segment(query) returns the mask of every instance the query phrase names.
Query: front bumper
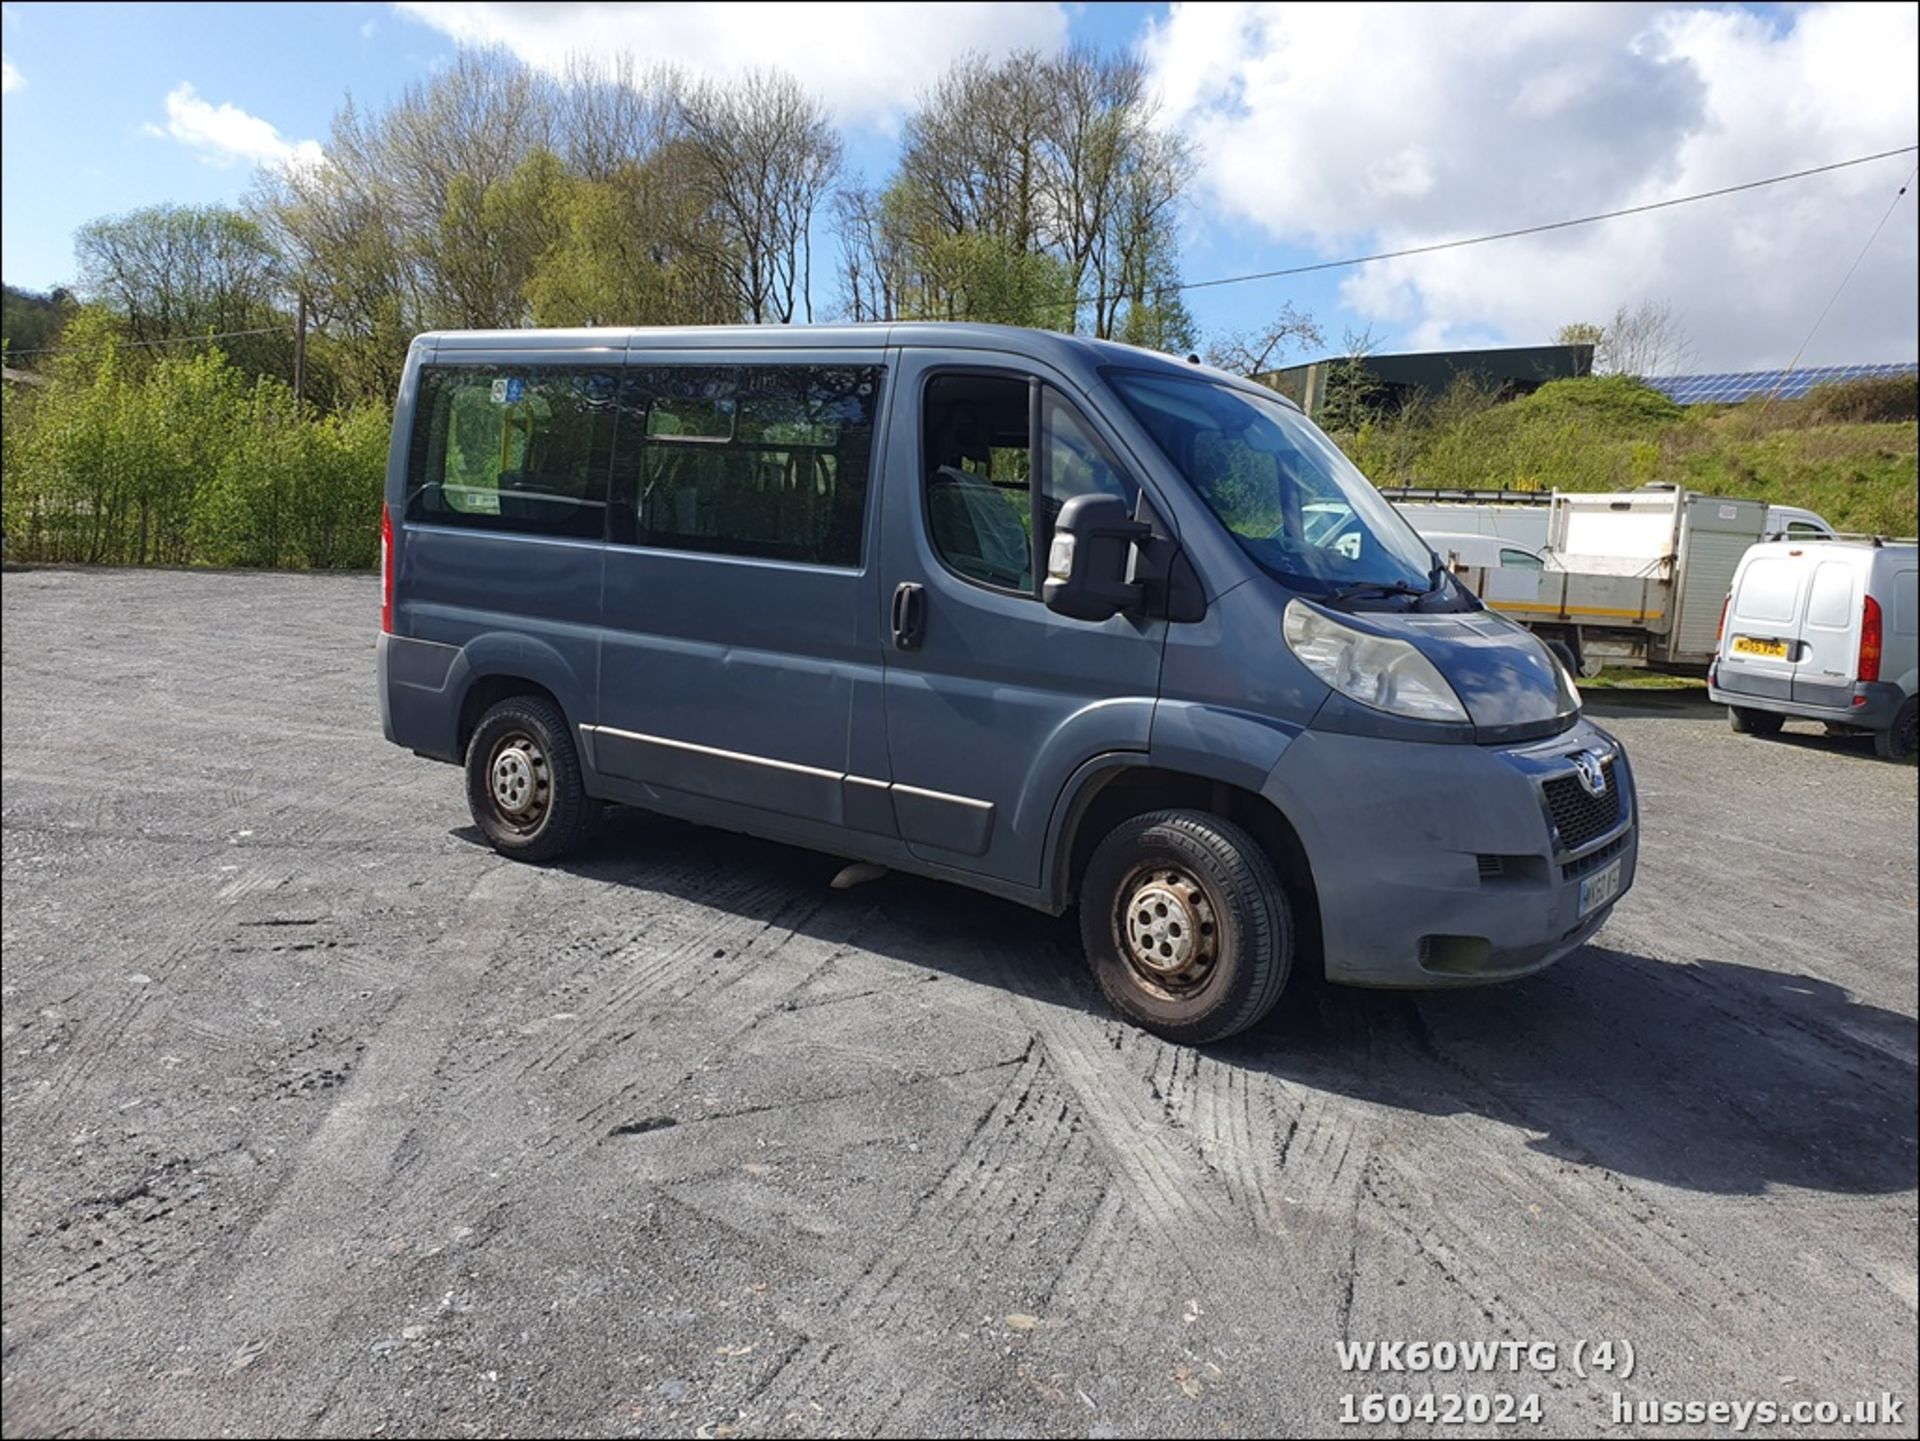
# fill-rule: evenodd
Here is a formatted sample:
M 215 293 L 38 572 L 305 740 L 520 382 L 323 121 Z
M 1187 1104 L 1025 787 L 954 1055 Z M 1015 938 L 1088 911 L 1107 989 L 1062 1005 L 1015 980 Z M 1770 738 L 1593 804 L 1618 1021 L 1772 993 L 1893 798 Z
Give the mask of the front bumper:
M 1268 778 L 1264 792 L 1297 829 L 1314 873 L 1328 980 L 1373 987 L 1444 988 L 1509 979 L 1540 971 L 1596 933 L 1636 876 L 1638 831 L 1637 793 L 1624 751 L 1614 739 L 1583 719 L 1570 730 L 1545 741 L 1499 747 L 1380 740 L 1308 730 L 1294 740 Z M 1550 781 L 1562 797 L 1578 773 L 1572 757 L 1582 751 L 1612 758 L 1610 786 L 1617 788 L 1617 818 L 1566 843 L 1547 800 Z M 1617 895 L 1584 917 L 1580 913 L 1582 882 L 1617 862 L 1622 866 Z

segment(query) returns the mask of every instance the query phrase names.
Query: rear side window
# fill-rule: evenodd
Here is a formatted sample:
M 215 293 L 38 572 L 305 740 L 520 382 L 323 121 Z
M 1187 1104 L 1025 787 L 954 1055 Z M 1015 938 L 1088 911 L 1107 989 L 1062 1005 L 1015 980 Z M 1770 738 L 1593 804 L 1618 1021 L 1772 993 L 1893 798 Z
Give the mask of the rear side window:
M 840 567 L 859 566 L 875 419 L 884 368 L 758 365 L 630 367 L 622 386 L 612 503 L 612 536 L 619 543 Z
M 1854 567 L 1841 562 L 1828 561 L 1820 564 L 1816 570 L 1808 605 L 1807 623 L 1825 628 L 1844 629 L 1851 625 L 1855 610 L 1854 595 Z
M 421 369 L 408 461 L 407 520 L 489 530 L 597 539 L 603 536 L 606 491 L 611 453 L 616 382 L 613 369 L 593 367 L 428 367 Z
M 1915 571 L 1908 570 L 1896 573 L 1893 586 L 1893 629 L 1900 634 L 1913 635 L 1920 629 L 1920 589 L 1917 585 Z
M 1800 570 L 1785 557 L 1765 557 L 1751 562 L 1742 578 L 1735 612 L 1740 618 L 1778 622 L 1790 622 L 1794 619 Z

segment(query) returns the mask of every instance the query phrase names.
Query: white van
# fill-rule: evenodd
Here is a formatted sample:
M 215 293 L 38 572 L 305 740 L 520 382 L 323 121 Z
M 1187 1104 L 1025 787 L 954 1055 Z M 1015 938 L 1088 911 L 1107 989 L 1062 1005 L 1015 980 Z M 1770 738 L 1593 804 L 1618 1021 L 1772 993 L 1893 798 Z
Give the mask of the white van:
M 1537 548 L 1492 535 L 1420 531 L 1421 536 L 1450 569 L 1469 568 L 1512 568 L 1537 572 L 1547 569 L 1546 559 Z
M 1916 689 L 1920 687 L 1920 600 L 1915 596 L 1920 553 L 1913 544 L 1789 540 L 1755 544 L 1743 555 L 1724 611 L 1716 657 L 1708 675 L 1711 699 L 1729 706 L 1731 728 L 1743 734 L 1776 735 L 1788 717 L 1825 721 L 1831 730 L 1872 733 L 1881 756 L 1909 760 L 1916 752 Z
M 1810 510 L 1793 506 L 1769 505 L 1766 517 L 1766 532 L 1768 536 L 1793 541 L 1832 540 L 1837 538 L 1836 532 L 1822 516 Z

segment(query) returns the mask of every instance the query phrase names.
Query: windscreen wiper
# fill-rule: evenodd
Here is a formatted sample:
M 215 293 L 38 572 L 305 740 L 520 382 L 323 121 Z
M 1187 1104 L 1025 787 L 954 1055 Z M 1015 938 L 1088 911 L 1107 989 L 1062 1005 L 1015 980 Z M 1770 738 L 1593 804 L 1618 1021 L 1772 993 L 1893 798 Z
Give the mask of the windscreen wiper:
M 1432 593 L 1430 589 L 1422 590 L 1403 581 L 1385 582 L 1363 582 L 1337 588 L 1326 597 L 1326 603 L 1336 605 L 1348 600 L 1366 597 L 1385 597 L 1399 595 L 1419 597 Z

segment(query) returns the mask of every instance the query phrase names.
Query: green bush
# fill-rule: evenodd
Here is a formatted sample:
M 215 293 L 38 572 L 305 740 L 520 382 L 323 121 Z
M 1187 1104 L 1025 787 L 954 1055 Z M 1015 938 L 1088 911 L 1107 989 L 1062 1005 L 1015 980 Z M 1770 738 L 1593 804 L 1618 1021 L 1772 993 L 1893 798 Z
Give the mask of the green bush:
M 1894 423 L 1920 421 L 1920 373 L 1896 376 L 1868 377 L 1830 383 L 1815 387 L 1806 398 L 1810 419 L 1815 424 L 1853 423 Z
M 109 336 L 83 347 L 41 387 L 7 386 L 4 401 L 4 521 L 10 559 L 111 564 L 153 564 L 307 568 L 368 567 L 378 562 L 377 529 L 390 419 L 383 409 L 368 407 L 342 415 L 301 414 L 285 384 L 270 377 L 247 378 L 218 351 L 152 360 L 127 354 Z

